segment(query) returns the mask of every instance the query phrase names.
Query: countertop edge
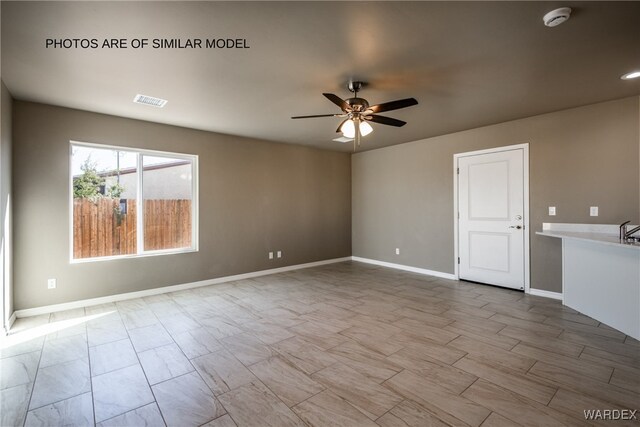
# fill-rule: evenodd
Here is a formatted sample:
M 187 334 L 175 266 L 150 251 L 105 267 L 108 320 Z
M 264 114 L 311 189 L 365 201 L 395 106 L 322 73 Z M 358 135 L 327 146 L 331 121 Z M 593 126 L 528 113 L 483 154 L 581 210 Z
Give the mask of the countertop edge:
M 536 231 L 535 234 L 543 236 L 565 239 L 579 240 L 617 247 L 640 251 L 640 245 L 636 245 L 620 243 L 617 237 L 601 233 L 579 232 L 574 232 L 552 231 L 544 230 L 546 231 Z

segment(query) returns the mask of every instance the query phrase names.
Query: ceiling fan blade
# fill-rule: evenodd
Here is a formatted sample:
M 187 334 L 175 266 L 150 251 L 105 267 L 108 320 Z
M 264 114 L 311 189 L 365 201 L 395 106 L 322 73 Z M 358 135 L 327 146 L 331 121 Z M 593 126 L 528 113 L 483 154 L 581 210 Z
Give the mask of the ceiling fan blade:
M 401 127 L 405 125 L 407 123 L 406 122 L 396 119 L 388 117 L 376 115 L 372 115 L 371 117 L 366 120 L 373 122 L 381 124 L 393 126 L 397 127 Z
M 338 117 L 342 115 L 336 114 L 324 114 L 322 115 L 312 115 L 302 116 L 298 116 L 290 117 L 293 119 L 315 118 L 322 117 Z
M 349 120 L 348 118 L 346 119 L 341 122 L 336 130 L 336 134 L 337 133 L 341 132 L 342 125 L 348 120 Z
M 374 113 L 376 113 L 395 110 L 404 108 L 419 104 L 415 98 L 406 98 L 408 99 L 403 99 L 384 103 L 371 106 L 367 109 Z
M 344 100 L 337 96 L 337 95 L 329 93 L 323 93 L 324 96 L 332 102 L 338 106 L 344 111 L 350 111 L 350 107 L 348 103 Z

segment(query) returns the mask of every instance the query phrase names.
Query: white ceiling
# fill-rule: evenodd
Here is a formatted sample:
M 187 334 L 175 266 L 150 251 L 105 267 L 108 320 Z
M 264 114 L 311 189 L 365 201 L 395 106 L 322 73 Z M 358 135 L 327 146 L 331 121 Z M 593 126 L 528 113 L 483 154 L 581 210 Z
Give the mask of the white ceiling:
M 383 114 L 409 122 L 402 129 L 373 124 L 375 132 L 363 139 L 363 150 L 401 143 L 475 127 L 640 93 L 640 82 L 619 80 L 621 74 L 640 68 L 640 2 L 186 2 L 2 2 L 2 78 L 15 98 L 151 121 L 256 138 L 348 151 L 352 147 L 332 141 L 339 118 L 291 120 L 289 116 L 340 112 L 320 94 L 328 91 L 347 98 L 346 82 L 354 77 L 371 83 L 360 95 L 373 104 L 413 96 L 420 105 Z M 45 49 L 45 38 L 246 38 L 251 49 L 235 50 Z M 567 5 L 575 10 L 569 22 L 555 28 L 544 27 L 542 17 L 548 10 Z M 169 99 L 169 103 L 162 109 L 132 104 L 132 98 L 138 93 Z

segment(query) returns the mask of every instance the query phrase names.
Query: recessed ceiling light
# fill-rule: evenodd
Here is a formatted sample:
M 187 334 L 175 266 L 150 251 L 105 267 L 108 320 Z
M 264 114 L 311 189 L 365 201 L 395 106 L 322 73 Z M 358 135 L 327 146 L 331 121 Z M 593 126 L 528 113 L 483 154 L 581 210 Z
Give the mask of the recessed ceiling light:
M 630 72 L 621 76 L 621 79 L 626 80 L 634 79 L 640 77 L 640 71 L 632 71 L 634 72 Z
M 150 96 L 139 94 L 137 94 L 134 98 L 133 102 L 145 105 L 148 105 L 160 108 L 164 107 L 168 101 L 166 100 Z

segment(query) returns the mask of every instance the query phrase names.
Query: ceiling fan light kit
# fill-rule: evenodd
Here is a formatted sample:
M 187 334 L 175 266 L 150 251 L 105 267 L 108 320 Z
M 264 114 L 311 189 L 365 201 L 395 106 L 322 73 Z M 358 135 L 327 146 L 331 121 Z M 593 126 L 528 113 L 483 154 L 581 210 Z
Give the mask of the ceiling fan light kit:
M 354 138 L 355 136 L 355 125 L 353 121 L 351 120 L 345 120 L 340 127 L 340 130 L 346 138 Z
M 356 131 L 356 122 L 353 120 L 345 120 L 341 126 L 340 130 L 346 138 L 354 138 Z M 371 133 L 373 129 L 370 124 L 365 121 L 358 122 L 360 135 L 363 137 Z
M 417 100 L 413 98 L 409 98 L 378 104 L 371 106 L 366 99 L 358 97 L 358 92 L 366 83 L 359 81 L 353 81 L 348 83 L 348 89 L 355 95 L 345 100 L 334 94 L 328 93 L 323 93 L 324 96 L 336 105 L 341 108 L 342 114 L 328 114 L 318 115 L 296 116 L 291 118 L 293 119 L 327 117 L 340 117 L 344 119 L 337 128 L 336 132 L 342 132 L 345 138 L 354 138 L 354 152 L 357 145 L 360 145 L 360 138 L 372 133 L 373 129 L 369 122 L 398 127 L 404 126 L 406 122 L 388 117 L 376 115 L 380 112 L 391 111 L 419 104 Z
M 368 123 L 368 122 L 364 121 L 360 123 L 359 129 L 362 136 L 365 136 L 371 133 L 373 130 L 372 126 Z

